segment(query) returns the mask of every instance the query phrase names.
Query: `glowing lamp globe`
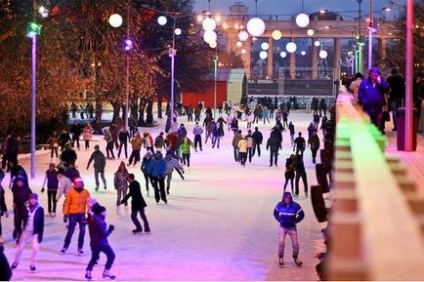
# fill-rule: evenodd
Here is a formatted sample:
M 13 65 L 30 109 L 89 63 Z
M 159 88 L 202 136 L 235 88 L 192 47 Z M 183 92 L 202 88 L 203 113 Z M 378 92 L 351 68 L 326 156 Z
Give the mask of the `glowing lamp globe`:
M 211 30 L 209 31 L 205 31 L 203 35 L 203 38 L 206 43 L 210 43 L 215 41 L 217 40 L 217 36 L 216 32 L 215 32 Z
M 208 17 L 204 19 L 202 23 L 202 26 L 205 31 L 211 31 L 215 30 L 216 26 L 216 23 L 214 19 Z
M 301 13 L 297 15 L 295 19 L 297 26 L 303 28 L 307 27 L 309 24 L 310 20 L 308 15 L 304 13 Z
M 113 14 L 109 17 L 108 21 L 111 26 L 115 28 L 117 28 L 121 26 L 123 22 L 123 21 L 122 17 L 118 14 Z
M 265 30 L 265 22 L 261 19 L 256 17 L 250 19 L 247 24 L 247 30 L 252 36 L 256 36 L 257 37 L 263 34 Z
M 214 41 L 209 43 L 209 47 L 213 49 L 217 47 L 217 43 L 218 42 Z
M 182 31 L 180 28 L 176 28 L 174 31 L 174 34 L 178 36 L 181 35 Z
M 304 56 L 306 55 L 306 51 L 301 51 L 301 55 Z
M 241 47 L 243 43 L 241 41 L 237 41 L 236 44 L 237 47 Z
M 280 52 L 280 57 L 282 58 L 286 58 L 287 57 L 287 53 L 285 51 L 281 51 L 283 52 Z
M 320 46 L 320 41 L 316 40 L 314 43 L 315 46 L 318 47 Z
M 287 52 L 292 53 L 296 52 L 297 48 L 296 44 L 294 42 L 290 42 L 286 44 L 286 48 Z
M 261 45 L 261 49 L 264 50 L 268 50 L 269 48 L 269 44 L 267 42 L 263 42 Z
M 241 52 L 241 54 L 246 54 L 246 49 L 242 49 Z
M 308 37 L 309 36 L 313 36 L 315 32 L 314 31 L 313 29 L 308 29 L 307 32 Z
M 327 51 L 323 50 L 322 49 L 319 53 L 319 57 L 322 59 L 326 59 L 328 55 Z
M 157 20 L 157 23 L 162 26 L 166 25 L 167 21 L 167 18 L 166 17 L 162 15 L 163 16 L 159 16 Z
M 278 40 L 281 39 L 282 35 L 281 31 L 277 30 L 274 30 L 272 33 L 272 37 L 274 40 Z
M 247 31 L 243 30 L 238 33 L 238 37 L 240 41 L 245 41 L 247 40 L 249 35 Z
M 266 51 L 262 51 L 259 53 L 259 57 L 262 59 L 266 59 L 268 57 L 268 53 Z

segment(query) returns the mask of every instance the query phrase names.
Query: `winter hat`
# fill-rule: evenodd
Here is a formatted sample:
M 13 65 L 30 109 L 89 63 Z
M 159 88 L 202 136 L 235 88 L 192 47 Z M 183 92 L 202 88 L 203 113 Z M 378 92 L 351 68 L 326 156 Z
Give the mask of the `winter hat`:
M 77 188 L 84 188 L 84 183 L 82 179 L 80 178 L 75 178 L 74 182 L 74 186 Z
M 106 208 L 97 203 L 92 207 L 92 212 L 95 214 L 99 215 L 106 211 Z
M 31 195 L 30 193 L 29 199 L 34 199 L 38 201 L 38 194 L 34 193 L 32 193 Z

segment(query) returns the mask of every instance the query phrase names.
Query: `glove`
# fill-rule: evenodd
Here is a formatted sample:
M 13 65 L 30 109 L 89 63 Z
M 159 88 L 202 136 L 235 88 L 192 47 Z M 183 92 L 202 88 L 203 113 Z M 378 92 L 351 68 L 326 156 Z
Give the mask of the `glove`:
M 41 190 L 41 193 L 44 193 L 45 191 L 44 186 Z
M 89 167 L 89 166 L 87 166 L 86 168 L 88 171 Z
M 113 232 L 115 228 L 114 225 L 110 224 L 112 225 L 109 225 L 108 229 L 108 233 L 112 233 Z
M 38 235 L 38 243 L 41 243 L 42 241 L 42 236 L 40 235 Z
M 67 223 L 68 220 L 68 216 L 66 215 L 64 215 L 63 220 L 64 223 Z

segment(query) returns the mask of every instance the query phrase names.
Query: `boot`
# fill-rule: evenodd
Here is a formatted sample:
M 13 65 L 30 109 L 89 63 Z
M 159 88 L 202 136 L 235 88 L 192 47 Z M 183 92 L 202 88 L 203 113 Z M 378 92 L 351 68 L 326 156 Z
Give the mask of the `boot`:
M 91 280 L 92 278 L 92 276 L 91 271 L 86 271 L 85 277 L 87 280 Z
M 282 265 L 284 265 L 284 257 L 283 256 L 279 256 L 279 263 L 280 267 Z
M 303 263 L 303 262 L 299 260 L 297 256 L 293 256 L 294 261 L 296 265 L 300 267 Z
M 106 279 L 113 280 L 117 277 L 113 275 L 112 275 L 108 269 L 105 269 L 103 273 L 103 278 Z

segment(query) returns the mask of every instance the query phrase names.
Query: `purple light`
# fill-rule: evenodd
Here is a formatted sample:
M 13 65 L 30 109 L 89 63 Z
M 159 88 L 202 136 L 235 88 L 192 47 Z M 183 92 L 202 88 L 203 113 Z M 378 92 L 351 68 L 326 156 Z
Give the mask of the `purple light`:
M 133 41 L 130 39 L 126 39 L 125 41 L 125 45 L 124 49 L 127 51 L 131 50 L 133 47 Z

